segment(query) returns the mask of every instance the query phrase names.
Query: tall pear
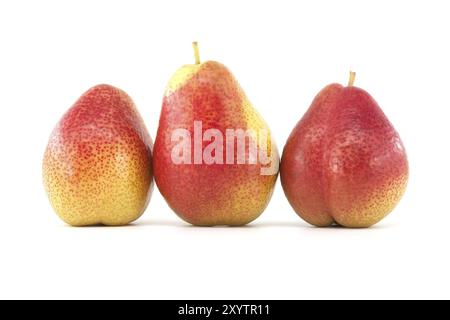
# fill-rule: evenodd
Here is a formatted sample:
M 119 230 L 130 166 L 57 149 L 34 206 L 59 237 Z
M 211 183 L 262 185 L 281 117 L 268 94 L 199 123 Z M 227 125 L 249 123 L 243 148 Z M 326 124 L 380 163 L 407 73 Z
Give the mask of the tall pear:
M 408 164 L 405 149 L 398 134 L 376 102 L 367 92 L 353 85 L 355 74 L 351 73 L 348 87 L 337 84 L 328 85 L 317 95 L 306 113 L 291 133 L 284 148 L 281 163 L 281 182 L 287 198 L 298 215 L 311 224 L 318 226 L 328 226 L 336 223 L 348 227 L 368 227 L 378 222 L 393 210 L 405 191 L 408 178 Z
M 124 225 L 136 220 L 146 209 L 152 191 L 152 142 L 143 121 L 130 97 L 123 90 L 107 85 L 98 85 L 85 92 L 79 99 L 66 113 L 59 122 L 51 135 L 45 154 L 43 164 L 43 177 L 46 190 L 51 203 L 60 218 L 70 225 L 79 226 L 100 224 L 109 225 Z
M 196 64 L 182 66 L 169 81 L 164 95 L 158 130 L 155 142 L 153 164 L 156 184 L 169 205 L 180 217 L 191 224 L 203 226 L 224 225 L 244 225 L 257 218 L 266 207 L 271 197 L 278 172 L 279 157 L 267 124 L 253 107 L 236 80 L 227 68 L 218 62 L 210 61 L 200 63 L 197 44 L 194 43 Z

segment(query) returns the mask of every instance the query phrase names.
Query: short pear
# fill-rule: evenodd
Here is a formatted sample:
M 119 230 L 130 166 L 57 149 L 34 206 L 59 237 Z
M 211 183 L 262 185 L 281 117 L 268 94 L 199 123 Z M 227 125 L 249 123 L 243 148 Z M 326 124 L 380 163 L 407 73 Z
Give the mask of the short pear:
M 283 151 L 280 172 L 282 185 L 287 198 L 297 214 L 310 224 L 317 226 L 329 226 L 335 224 L 347 227 L 368 227 L 377 223 L 393 210 L 405 191 L 408 178 L 408 163 L 404 145 L 395 129 L 373 98 L 364 90 L 354 86 L 355 74 L 351 71 L 349 85 L 345 87 L 339 84 L 329 84 L 316 96 L 307 112 L 297 124 L 288 139 Z
M 45 188 L 53 208 L 62 220 L 73 226 L 102 225 L 125 225 L 139 218 L 147 207 L 152 189 L 152 141 L 141 117 L 132 100 L 124 91 L 109 85 L 99 85 L 87 90 L 65 114 L 54 129 L 47 146 L 43 163 L 43 177 Z

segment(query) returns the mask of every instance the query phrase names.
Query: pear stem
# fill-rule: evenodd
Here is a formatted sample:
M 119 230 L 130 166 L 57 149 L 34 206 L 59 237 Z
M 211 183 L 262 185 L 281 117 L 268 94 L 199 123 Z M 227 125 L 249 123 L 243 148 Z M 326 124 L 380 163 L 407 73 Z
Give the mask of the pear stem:
M 200 64 L 200 58 L 199 53 L 198 44 L 197 42 L 193 42 L 192 44 L 194 51 L 195 60 L 195 64 Z
M 350 71 L 349 77 L 348 86 L 351 87 L 354 85 L 355 78 L 356 76 L 356 72 Z

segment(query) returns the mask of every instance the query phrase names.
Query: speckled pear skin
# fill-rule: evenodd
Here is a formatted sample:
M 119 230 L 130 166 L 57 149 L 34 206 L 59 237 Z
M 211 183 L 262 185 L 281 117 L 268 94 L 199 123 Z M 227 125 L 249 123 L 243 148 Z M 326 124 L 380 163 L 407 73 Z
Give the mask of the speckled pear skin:
M 271 138 L 269 138 L 268 149 L 276 163 L 276 173 L 272 175 L 261 175 L 261 164 L 173 164 L 170 153 L 175 143 L 171 141 L 171 133 L 178 128 L 188 129 L 193 137 L 193 121 L 202 121 L 203 131 L 213 127 L 224 133 L 228 129 L 268 129 L 267 124 L 252 106 L 234 77 L 227 68 L 218 62 L 210 61 L 198 65 L 187 65 L 179 69 L 171 79 L 164 95 L 158 130 L 155 142 L 153 163 L 156 183 L 161 193 L 169 205 L 179 217 L 189 223 L 200 226 L 228 225 L 233 226 L 244 225 L 256 219 L 265 209 L 272 195 L 278 172 L 279 157 L 276 148 L 271 146 Z M 203 148 L 209 143 L 203 142 Z
M 328 226 L 335 224 L 347 227 L 368 227 L 377 223 L 393 210 L 405 191 L 408 178 L 408 165 L 406 153 L 400 137 L 375 101 L 367 92 L 354 86 L 344 87 L 338 84 L 331 84 L 323 89 L 315 98 L 310 108 L 298 123 L 289 137 L 283 151 L 280 172 L 282 186 L 290 203 L 298 215 L 310 224 L 317 226 Z
M 124 91 L 109 85 L 98 85 L 85 92 L 79 99 L 66 113 L 59 122 L 51 135 L 44 157 L 43 166 L 43 180 L 50 201 L 54 209 L 61 219 L 72 226 L 103 225 L 125 225 L 139 218 L 147 207 L 152 189 L 152 142 L 143 121 L 130 97 Z

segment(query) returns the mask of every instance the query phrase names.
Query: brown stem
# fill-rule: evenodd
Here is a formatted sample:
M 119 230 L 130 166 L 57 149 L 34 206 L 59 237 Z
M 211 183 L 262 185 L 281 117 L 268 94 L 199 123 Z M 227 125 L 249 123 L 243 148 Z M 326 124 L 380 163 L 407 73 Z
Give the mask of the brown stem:
M 348 85 L 350 87 L 354 85 L 355 78 L 356 76 L 356 72 L 350 71 Z
M 199 53 L 198 44 L 197 42 L 193 42 L 192 44 L 194 51 L 195 60 L 195 64 L 200 64 L 200 58 Z

